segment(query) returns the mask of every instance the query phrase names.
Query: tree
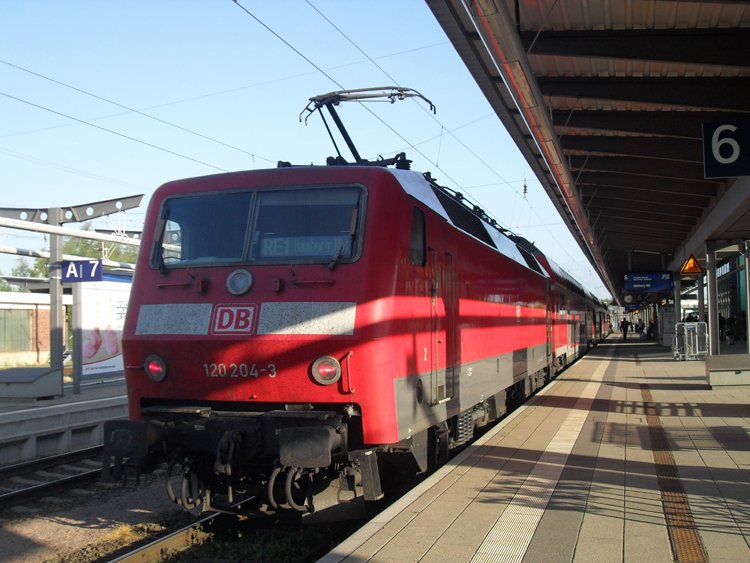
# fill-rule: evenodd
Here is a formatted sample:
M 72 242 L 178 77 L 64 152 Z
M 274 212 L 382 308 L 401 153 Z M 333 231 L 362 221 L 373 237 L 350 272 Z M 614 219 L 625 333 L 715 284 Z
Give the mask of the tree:
M 24 258 L 19 258 L 16 264 L 11 271 L 11 275 L 19 277 L 42 278 L 46 278 L 49 276 L 48 261 L 46 258 L 38 258 L 34 259 L 31 266 Z
M 10 276 L 16 277 L 39 278 L 46 278 L 47 274 L 45 270 L 46 266 L 46 259 L 35 259 L 32 266 L 23 258 L 19 257 L 15 266 L 11 269 Z M 1 277 L 3 274 L 0 272 L 0 291 L 9 291 L 7 292 L 22 291 L 16 286 L 12 285 L 6 280 Z

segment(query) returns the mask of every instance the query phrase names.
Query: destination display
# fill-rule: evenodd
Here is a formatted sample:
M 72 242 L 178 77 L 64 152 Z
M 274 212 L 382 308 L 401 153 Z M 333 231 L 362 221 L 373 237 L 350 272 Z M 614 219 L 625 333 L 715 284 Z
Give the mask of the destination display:
M 349 256 L 350 236 L 313 236 L 291 237 L 268 237 L 261 240 L 260 254 L 261 258 L 320 257 L 330 258 L 336 255 Z
M 674 286 L 671 272 L 641 273 L 630 272 L 624 275 L 623 291 L 631 293 L 657 293 L 673 291 Z

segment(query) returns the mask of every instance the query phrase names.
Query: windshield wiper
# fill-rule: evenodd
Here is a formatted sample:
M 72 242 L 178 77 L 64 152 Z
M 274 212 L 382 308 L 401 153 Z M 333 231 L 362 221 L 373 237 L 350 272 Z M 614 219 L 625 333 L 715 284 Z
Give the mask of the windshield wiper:
M 168 270 L 166 267 L 164 256 L 164 247 L 160 243 L 157 255 L 157 264 L 159 271 L 162 276 L 167 276 Z
M 158 243 L 159 245 L 156 256 L 157 262 L 157 266 L 161 275 L 166 276 L 168 272 L 165 262 L 164 253 L 164 239 L 166 232 L 166 228 L 170 213 L 170 209 L 167 203 L 163 210 L 161 220 L 161 232 L 162 234 Z
M 327 265 L 328 269 L 332 271 L 340 260 L 344 250 L 344 248 L 347 243 L 346 239 L 340 246 L 334 255 L 331 260 Z
M 332 271 L 340 260 L 347 245 L 351 248 L 356 230 L 359 198 L 358 197 L 352 210 L 352 212 L 349 231 L 347 237 L 342 242 L 340 246 L 328 264 L 328 269 Z

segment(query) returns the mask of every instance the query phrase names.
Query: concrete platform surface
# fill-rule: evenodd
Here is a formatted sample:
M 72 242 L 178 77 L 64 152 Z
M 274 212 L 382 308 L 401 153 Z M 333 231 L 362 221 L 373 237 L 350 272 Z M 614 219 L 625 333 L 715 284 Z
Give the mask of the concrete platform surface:
M 113 375 L 112 377 L 102 378 L 95 378 L 83 381 L 80 386 L 80 393 L 75 395 L 72 385 L 68 382 L 63 385 L 62 394 L 44 398 L 28 397 L 20 398 L 0 397 L 0 417 L 15 411 L 33 411 L 38 408 L 42 407 L 57 406 L 95 399 L 119 397 L 124 399 L 126 395 L 126 389 L 124 375 Z
M 704 361 L 675 361 L 669 349 L 645 340 L 622 341 L 613 337 L 605 341 L 464 452 L 320 560 L 324 562 L 404 561 L 439 562 L 451 561 L 594 562 L 750 561 L 750 389 L 711 389 L 707 383 Z
M 72 386 L 64 385 L 63 394 L 47 399 L 25 398 L 0 398 L 0 465 L 7 465 L 46 456 L 58 454 L 102 444 L 104 423 L 109 420 L 127 417 L 127 400 L 124 376 L 102 379 L 92 379 L 82 382 L 79 395 L 73 392 Z

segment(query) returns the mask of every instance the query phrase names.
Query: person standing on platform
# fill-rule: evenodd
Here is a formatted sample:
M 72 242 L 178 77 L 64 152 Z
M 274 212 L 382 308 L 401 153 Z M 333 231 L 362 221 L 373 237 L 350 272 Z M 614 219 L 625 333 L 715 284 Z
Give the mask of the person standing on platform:
M 625 318 L 623 318 L 620 324 L 621 331 L 623 336 L 623 340 L 626 340 L 628 331 L 630 325 L 629 321 Z

